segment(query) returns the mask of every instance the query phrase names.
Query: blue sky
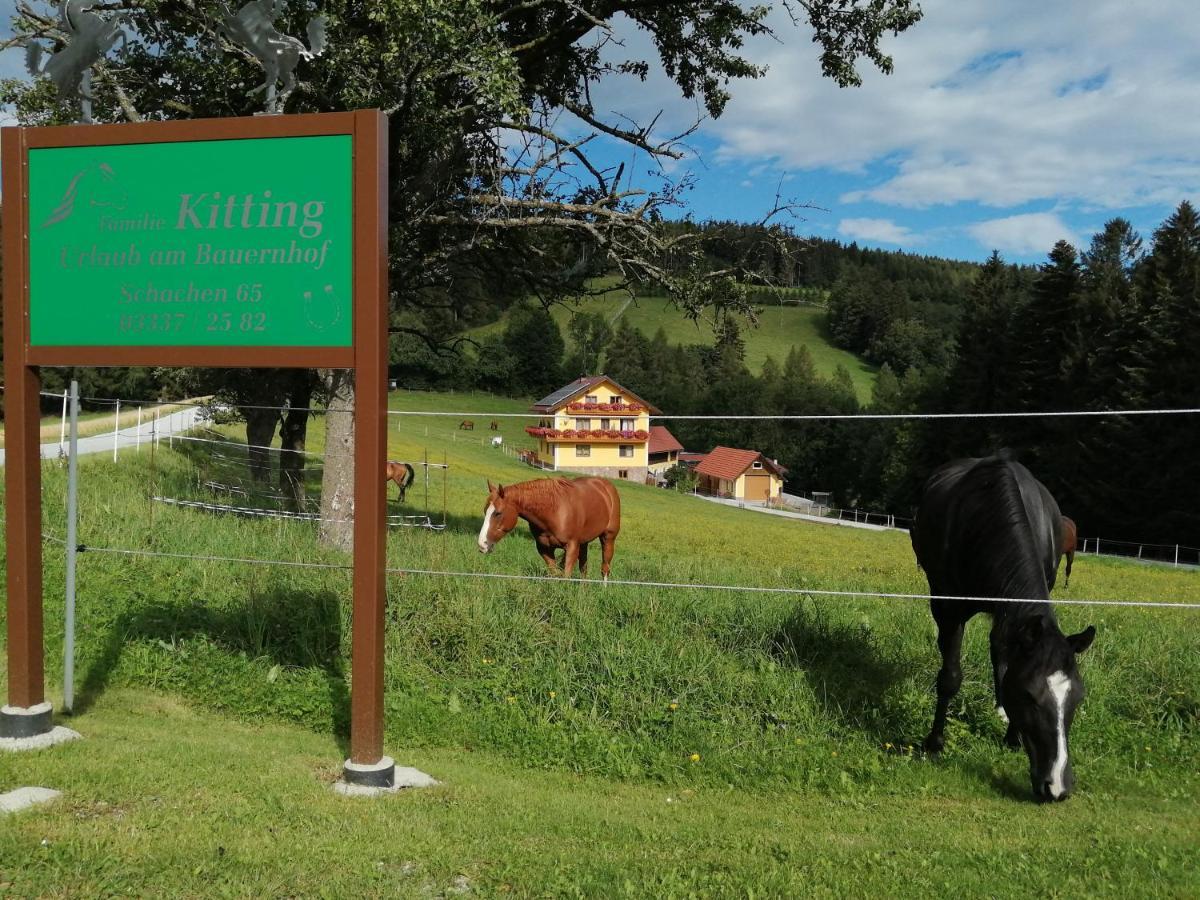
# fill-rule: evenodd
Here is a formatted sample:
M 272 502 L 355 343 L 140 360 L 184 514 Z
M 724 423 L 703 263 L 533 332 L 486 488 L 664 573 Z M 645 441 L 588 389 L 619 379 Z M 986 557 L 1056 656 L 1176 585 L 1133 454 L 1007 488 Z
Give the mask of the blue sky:
M 704 122 L 688 142 L 690 157 L 669 167 L 673 176 L 692 173 L 697 187 L 687 196 L 694 217 L 758 220 L 772 206 L 777 190 L 788 200 L 820 207 L 802 211 L 795 230 L 867 245 L 966 259 L 983 259 L 995 248 L 1011 261 L 1040 262 L 1057 238 L 1083 245 L 1112 216 L 1125 216 L 1147 237 L 1182 199 L 1200 200 L 1200 11 L 1193 0 L 1161 0 L 1136 6 L 1114 0 L 1007 0 L 1003 3 L 926 0 L 924 20 L 904 35 L 886 42 L 896 66 L 890 77 L 863 66 L 864 86 L 842 90 L 821 77 L 809 30 L 773 13 L 778 38 L 751 41 L 745 52 L 769 70 L 764 78 L 729 85 L 733 97 L 721 119 Z M 659 136 L 681 132 L 695 121 L 698 111 L 659 73 L 644 83 L 611 80 L 593 97 L 601 114 L 620 111 L 642 122 L 659 115 Z M 625 23 L 624 47 L 609 47 L 609 57 L 654 55 L 645 38 Z M 0 53 L 0 75 L 21 73 L 20 50 Z M 647 163 L 621 150 L 635 176 L 648 186 Z M 0 0 L 5 33 L 15 2 Z
M 822 78 L 808 30 L 773 14 L 779 40 L 756 40 L 746 48 L 750 57 L 769 68 L 766 77 L 729 86 L 733 98 L 720 120 L 705 122 L 689 142 L 697 154 L 675 168 L 693 172 L 698 184 L 690 196 L 694 217 L 756 220 L 772 206 L 777 189 L 787 198 L 822 208 L 804 211 L 796 231 L 953 258 L 983 259 L 995 248 L 1011 261 L 1040 262 L 1059 237 L 1083 247 L 1108 219 L 1124 215 L 1147 237 L 1182 199 L 1200 200 L 1200 9 L 1193 0 L 1160 0 L 1147 4 L 1093 0 L 977 2 L 925 0 L 925 18 L 906 34 L 886 42 L 896 66 L 890 77 L 862 67 L 863 87 L 842 90 Z M 643 120 L 661 110 L 661 136 L 695 121 L 696 104 L 683 102 L 665 76 L 640 85 L 609 85 L 597 106 L 632 111 Z M 621 36 L 630 54 L 645 51 L 645 39 L 632 31 Z

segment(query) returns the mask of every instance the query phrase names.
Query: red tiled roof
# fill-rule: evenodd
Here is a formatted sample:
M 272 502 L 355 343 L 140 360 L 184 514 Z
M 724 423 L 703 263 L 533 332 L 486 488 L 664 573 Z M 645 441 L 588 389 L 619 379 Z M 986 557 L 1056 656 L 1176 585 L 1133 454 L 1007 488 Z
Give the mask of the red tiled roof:
M 666 426 L 651 425 L 648 449 L 649 454 L 662 453 L 674 451 L 682 451 L 683 447 Z
M 730 481 L 735 480 L 757 461 L 762 460 L 764 468 L 782 477 L 784 469 L 758 451 L 738 449 L 718 446 L 706 456 L 695 468 L 698 473 Z

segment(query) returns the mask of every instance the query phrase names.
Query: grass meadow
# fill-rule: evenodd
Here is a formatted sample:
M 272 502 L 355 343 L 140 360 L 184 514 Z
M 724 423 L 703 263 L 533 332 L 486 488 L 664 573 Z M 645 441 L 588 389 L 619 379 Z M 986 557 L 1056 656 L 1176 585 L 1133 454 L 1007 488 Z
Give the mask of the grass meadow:
M 0 757 L 0 785 L 43 784 L 66 791 L 55 805 L 13 817 L 0 828 L 0 890 L 18 895 L 437 895 L 466 888 L 486 896 L 859 896 L 900 891 L 932 896 L 1196 896 L 1200 886 L 1194 855 L 1200 839 L 1200 635 L 1194 611 L 1061 606 L 1064 630 L 1096 624 L 1099 637 L 1080 663 L 1089 692 L 1071 732 L 1077 794 L 1061 805 L 1032 803 L 1024 755 L 1005 750 L 994 713 L 983 620 L 967 629 L 964 688 L 952 708 L 946 752 L 935 761 L 914 750 L 930 724 L 937 659 L 932 619 L 922 602 L 780 594 L 392 575 L 387 616 L 387 752 L 442 779 L 443 787 L 375 802 L 350 802 L 326 790 L 345 752 L 348 718 L 349 574 L 84 552 L 79 563 L 77 726 L 88 740 L 34 755 Z M 904 535 L 790 521 L 622 482 L 623 527 L 614 562 L 614 579 L 916 593 L 927 589 Z M 341 563 L 346 558 L 318 547 L 312 523 L 240 519 L 163 506 L 151 496 L 197 496 L 196 459 L 166 448 L 81 463 L 80 537 L 83 544 L 203 555 Z M 450 463 L 444 483 L 437 469 L 391 512 L 446 514 L 445 532 L 399 527 L 388 535 L 389 565 L 398 568 L 542 575 L 524 523 L 486 558 L 475 547 L 487 478 L 509 483 L 538 475 L 488 445 L 485 415 L 470 434 L 455 432 L 456 418 L 413 415 L 392 419 L 389 457 Z M 1061 597 L 1197 601 L 1200 573 L 1082 555 Z M 390 405 L 407 411 L 520 412 L 523 404 L 484 396 L 398 393 Z M 63 550 L 46 543 L 47 670 L 61 673 Z M 53 461 L 44 468 L 45 531 L 62 535 L 65 474 Z M 500 435 L 523 444 L 522 419 L 500 419 Z M 322 448 L 323 419 L 312 422 L 309 449 Z

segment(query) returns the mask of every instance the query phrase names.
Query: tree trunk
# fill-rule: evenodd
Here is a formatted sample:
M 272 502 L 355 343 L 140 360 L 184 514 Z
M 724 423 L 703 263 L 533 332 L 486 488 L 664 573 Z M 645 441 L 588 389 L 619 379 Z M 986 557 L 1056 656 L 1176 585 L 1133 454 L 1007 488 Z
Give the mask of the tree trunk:
M 311 376 L 307 370 L 296 370 L 288 394 L 288 408 L 283 416 L 280 428 L 281 448 L 279 471 L 279 488 L 293 510 L 300 513 L 304 510 L 305 493 L 304 476 L 305 457 L 304 453 L 309 413 L 308 408 L 311 402 Z
M 246 423 L 246 432 L 248 448 L 248 461 L 251 479 L 264 484 L 270 481 L 271 463 L 269 447 L 274 437 L 279 414 L 278 409 L 241 407 Z
M 322 486 L 319 538 L 322 544 L 347 551 L 353 548 L 354 490 L 354 458 L 355 436 L 353 414 L 355 399 L 354 374 L 352 370 L 320 370 L 320 376 L 325 385 L 328 396 L 325 457 Z

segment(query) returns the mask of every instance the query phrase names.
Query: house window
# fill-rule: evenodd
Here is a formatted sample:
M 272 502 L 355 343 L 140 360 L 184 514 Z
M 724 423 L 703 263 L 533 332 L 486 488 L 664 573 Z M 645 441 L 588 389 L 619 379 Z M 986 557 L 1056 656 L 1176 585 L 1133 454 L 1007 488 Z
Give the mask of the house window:
M 591 446 L 587 444 L 580 444 L 575 446 L 575 453 L 576 457 L 590 457 Z
M 623 399 L 621 395 L 610 395 L 609 402 L 614 404 L 623 402 Z
M 761 461 L 755 461 L 752 466 L 753 469 L 762 469 L 763 465 Z
M 601 430 L 608 430 L 612 427 L 610 419 L 602 418 L 599 426 Z
M 628 474 L 628 470 L 618 470 L 618 477 L 621 479 L 628 479 L 629 475 Z
M 591 422 L 590 418 L 577 418 L 575 421 L 575 429 L 584 431 L 591 430 Z
M 625 431 L 633 431 L 636 427 L 636 420 L 624 418 L 620 420 L 620 430 Z
M 634 447 L 631 445 L 620 445 L 619 450 L 619 456 L 623 458 L 632 458 L 634 455 Z
M 593 403 L 593 404 L 598 402 L 598 395 L 586 395 L 584 402 L 589 403 Z

